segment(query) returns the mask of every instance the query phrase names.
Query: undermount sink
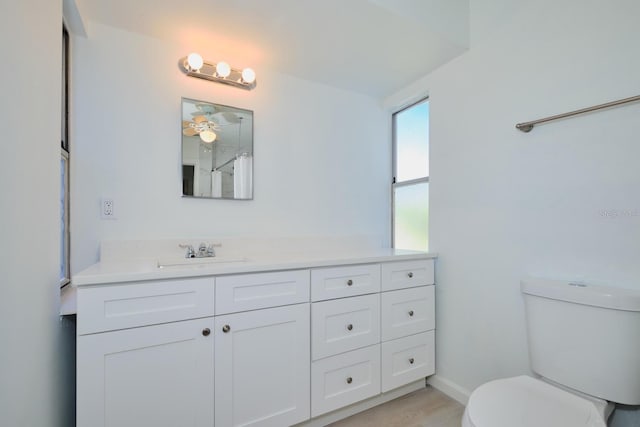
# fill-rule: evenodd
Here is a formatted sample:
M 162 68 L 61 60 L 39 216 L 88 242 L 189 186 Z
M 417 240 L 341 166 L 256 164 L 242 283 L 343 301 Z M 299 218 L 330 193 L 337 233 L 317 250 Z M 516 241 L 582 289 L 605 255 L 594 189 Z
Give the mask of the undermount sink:
M 230 257 L 204 257 L 202 258 L 173 258 L 159 259 L 157 263 L 157 268 L 193 266 L 203 266 L 215 264 L 237 263 L 242 262 L 246 262 L 247 258 L 237 257 L 234 258 Z

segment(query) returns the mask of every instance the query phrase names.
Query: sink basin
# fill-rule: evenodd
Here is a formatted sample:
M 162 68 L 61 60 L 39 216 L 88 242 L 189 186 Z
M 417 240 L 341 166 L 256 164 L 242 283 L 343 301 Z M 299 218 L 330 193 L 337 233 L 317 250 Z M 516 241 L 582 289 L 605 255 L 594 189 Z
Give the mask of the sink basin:
M 205 258 L 175 258 L 159 259 L 157 265 L 158 268 L 186 266 L 202 266 L 220 264 L 233 263 L 246 262 L 247 258 L 235 257 L 237 258 L 225 257 L 209 257 Z

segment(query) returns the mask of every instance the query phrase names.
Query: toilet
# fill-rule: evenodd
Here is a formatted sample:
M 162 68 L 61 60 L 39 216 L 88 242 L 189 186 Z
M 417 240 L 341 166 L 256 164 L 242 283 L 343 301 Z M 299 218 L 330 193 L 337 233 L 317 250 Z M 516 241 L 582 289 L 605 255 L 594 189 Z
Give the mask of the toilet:
M 462 421 L 462 427 L 604 427 L 616 404 L 640 405 L 640 291 L 543 279 L 526 279 L 521 282 L 521 291 L 524 297 L 531 368 L 537 377 L 525 375 L 491 381 L 480 386 L 470 396 Z

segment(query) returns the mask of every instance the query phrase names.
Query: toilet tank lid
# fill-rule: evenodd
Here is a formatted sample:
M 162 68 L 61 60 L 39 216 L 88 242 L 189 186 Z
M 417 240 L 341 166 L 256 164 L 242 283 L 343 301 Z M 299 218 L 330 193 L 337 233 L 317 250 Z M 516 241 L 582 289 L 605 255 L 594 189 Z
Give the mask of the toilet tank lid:
M 640 291 L 629 289 L 597 285 L 586 284 L 579 282 L 575 282 L 534 278 L 521 279 L 521 291 L 525 294 L 538 296 L 552 299 L 605 308 L 618 310 L 631 311 L 640 311 Z

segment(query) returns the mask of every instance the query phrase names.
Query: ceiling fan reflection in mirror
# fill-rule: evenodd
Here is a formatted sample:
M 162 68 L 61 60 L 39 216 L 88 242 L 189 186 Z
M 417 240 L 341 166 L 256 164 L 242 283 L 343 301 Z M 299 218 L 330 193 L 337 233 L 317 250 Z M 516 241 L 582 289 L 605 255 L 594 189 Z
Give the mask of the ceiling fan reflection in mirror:
M 198 135 L 203 142 L 207 143 L 211 143 L 215 141 L 217 137 L 216 130 L 220 130 L 220 127 L 213 121 L 207 118 L 203 115 L 198 115 L 191 121 L 183 120 L 183 135 L 188 136 L 193 136 Z
M 198 111 L 191 113 L 193 117 L 193 121 L 183 120 L 183 135 L 188 136 L 193 136 L 198 135 L 203 142 L 207 143 L 211 143 L 215 141 L 217 137 L 216 131 L 221 131 L 221 126 L 235 124 L 240 121 L 237 115 L 233 113 L 225 111 L 219 111 L 215 105 L 203 103 L 199 103 L 195 105 Z M 216 119 L 214 122 L 214 115 Z
M 216 130 L 221 130 L 217 123 L 213 121 L 213 115 L 216 111 L 215 105 L 200 103 L 195 105 L 198 111 L 192 113 L 193 121 L 183 120 L 183 135 L 188 136 L 193 136 L 198 135 L 203 142 L 207 143 L 211 143 L 215 141 L 217 137 Z

